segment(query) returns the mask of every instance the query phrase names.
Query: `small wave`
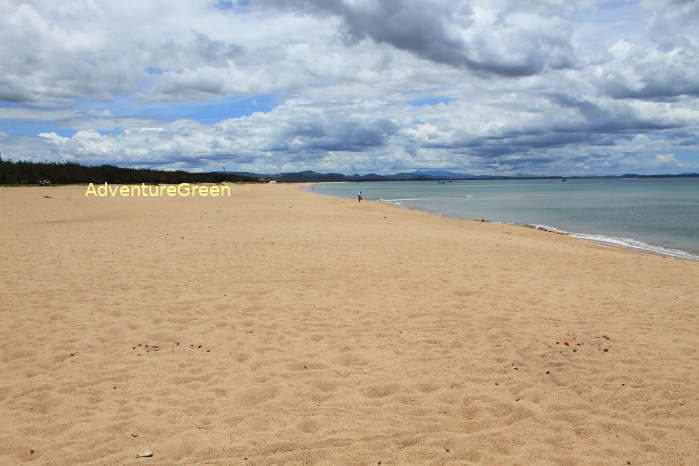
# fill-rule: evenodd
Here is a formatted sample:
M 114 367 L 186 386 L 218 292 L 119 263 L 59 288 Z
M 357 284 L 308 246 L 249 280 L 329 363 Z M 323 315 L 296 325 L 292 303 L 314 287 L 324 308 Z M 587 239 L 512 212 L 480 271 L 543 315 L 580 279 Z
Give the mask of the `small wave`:
M 685 251 L 658 246 L 649 244 L 642 241 L 629 238 L 609 237 L 601 235 L 597 235 L 576 233 L 571 233 L 570 236 L 577 238 L 600 243 L 613 245 L 631 249 L 649 252 L 665 256 L 693 260 L 699 260 L 699 256 L 694 255 Z
M 466 195 L 463 197 L 437 197 L 417 198 L 413 198 L 391 199 L 386 199 L 380 198 L 378 202 L 387 202 L 389 203 L 403 201 L 422 201 L 445 200 L 462 200 L 465 198 L 473 198 L 473 195 Z
M 416 198 L 412 199 L 407 198 L 405 199 L 379 199 L 380 202 L 391 202 L 408 201 L 412 201 L 425 200 Z
M 551 232 L 568 235 L 571 234 L 570 232 L 556 228 L 551 226 L 545 225 L 533 224 L 535 225 L 530 225 L 536 229 Z
M 531 226 L 537 229 L 567 235 L 576 238 L 598 243 L 611 245 L 629 249 L 652 253 L 664 256 L 693 260 L 699 260 L 699 256 L 680 250 L 653 245 L 642 241 L 630 238 L 608 236 L 570 232 L 546 225 L 535 224 Z

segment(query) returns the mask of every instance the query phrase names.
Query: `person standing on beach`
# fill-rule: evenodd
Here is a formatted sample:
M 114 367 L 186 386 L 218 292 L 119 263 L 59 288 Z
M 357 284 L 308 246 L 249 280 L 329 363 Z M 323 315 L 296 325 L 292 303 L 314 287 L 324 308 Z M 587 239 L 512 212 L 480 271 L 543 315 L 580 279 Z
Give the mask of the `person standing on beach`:
M 362 193 L 361 191 L 357 194 L 358 202 L 361 202 L 362 198 Z

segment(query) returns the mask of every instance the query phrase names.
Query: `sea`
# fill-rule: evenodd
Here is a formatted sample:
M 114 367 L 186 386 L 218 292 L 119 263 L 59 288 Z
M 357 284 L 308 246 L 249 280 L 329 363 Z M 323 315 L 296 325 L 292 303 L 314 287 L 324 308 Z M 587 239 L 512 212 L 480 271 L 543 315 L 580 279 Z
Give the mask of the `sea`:
M 356 199 L 358 191 L 362 192 L 364 199 L 381 202 L 400 207 L 417 209 L 448 217 L 525 225 L 558 232 L 582 239 L 667 256 L 699 261 L 699 178 L 613 178 L 615 179 L 523 180 L 418 181 L 323 183 L 310 185 L 308 190 L 317 193 Z

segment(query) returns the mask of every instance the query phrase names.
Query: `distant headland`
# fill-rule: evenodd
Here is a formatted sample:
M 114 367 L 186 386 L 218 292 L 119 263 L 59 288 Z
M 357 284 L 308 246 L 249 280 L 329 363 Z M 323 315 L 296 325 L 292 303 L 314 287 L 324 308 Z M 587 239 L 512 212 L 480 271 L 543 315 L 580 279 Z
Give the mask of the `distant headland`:
M 364 175 L 355 174 L 349 175 L 338 173 L 320 173 L 312 171 L 288 172 L 272 174 L 263 174 L 248 172 L 230 172 L 226 171 L 208 172 L 197 172 L 156 170 L 143 168 L 127 168 L 110 165 L 86 166 L 71 162 L 36 162 L 0 160 L 0 185 L 43 184 L 107 183 L 114 184 L 149 183 L 175 184 L 184 183 L 259 182 L 275 181 L 280 182 L 364 182 L 387 181 L 439 181 L 462 180 L 555 179 L 561 180 L 603 178 L 680 178 L 699 177 L 699 173 L 641 175 L 630 173 L 619 175 L 597 176 L 528 176 L 477 175 L 445 171 L 429 170 L 382 175 L 371 173 Z

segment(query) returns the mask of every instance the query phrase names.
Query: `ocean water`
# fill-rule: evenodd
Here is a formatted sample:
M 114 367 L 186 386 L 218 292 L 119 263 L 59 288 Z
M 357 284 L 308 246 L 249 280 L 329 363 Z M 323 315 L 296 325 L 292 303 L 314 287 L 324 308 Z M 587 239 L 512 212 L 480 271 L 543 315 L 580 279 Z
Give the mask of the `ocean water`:
M 668 256 L 699 260 L 699 178 L 665 178 L 661 179 L 572 179 L 565 182 L 558 180 L 481 180 L 440 183 L 436 181 L 397 182 L 325 183 L 308 186 L 310 191 L 335 196 L 356 198 L 357 192 L 362 191 L 365 199 L 379 201 L 403 207 L 413 208 L 451 217 L 529 225 L 562 232 L 583 239 L 661 254 Z

